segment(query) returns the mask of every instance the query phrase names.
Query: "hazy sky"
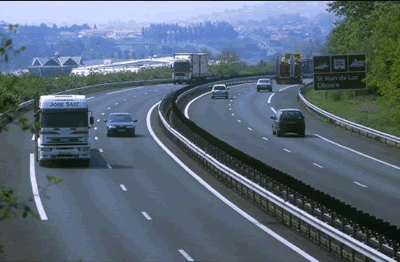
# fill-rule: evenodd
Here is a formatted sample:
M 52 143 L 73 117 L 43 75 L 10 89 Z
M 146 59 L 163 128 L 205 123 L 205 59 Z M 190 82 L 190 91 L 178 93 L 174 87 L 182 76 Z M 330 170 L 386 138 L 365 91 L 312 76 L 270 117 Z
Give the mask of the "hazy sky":
M 137 23 L 159 23 L 179 19 L 186 20 L 190 18 L 205 14 L 211 14 L 214 12 L 223 12 L 227 9 L 237 9 L 246 6 L 262 6 L 266 2 L 258 1 L 129 1 L 42 1 L 2 1 L 0 11 L 0 21 L 3 20 L 8 23 L 31 24 L 39 25 L 41 23 L 63 25 L 81 24 L 88 23 L 91 27 L 95 24 L 106 25 L 113 21 L 127 22 L 133 20 Z M 324 2 L 320 1 L 307 2 L 308 7 L 319 6 Z M 270 1 L 270 5 L 279 5 L 279 1 Z
M 34 23 L 39 24 L 42 22 L 47 23 L 55 23 L 58 25 L 69 24 L 67 25 L 87 23 L 91 25 L 95 23 L 101 23 L 106 24 L 111 21 L 119 20 L 123 22 L 127 22 L 133 20 L 138 23 L 145 22 L 161 22 L 178 18 L 184 19 L 203 14 L 212 14 L 212 12 L 222 12 L 226 9 L 236 9 L 245 5 L 251 6 L 263 4 L 263 2 L 227 1 L 129 1 L 92 1 L 32 1 L 28 2 L 20 1 L 5 1 L 1 3 L 0 19 L 10 23 L 30 24 Z

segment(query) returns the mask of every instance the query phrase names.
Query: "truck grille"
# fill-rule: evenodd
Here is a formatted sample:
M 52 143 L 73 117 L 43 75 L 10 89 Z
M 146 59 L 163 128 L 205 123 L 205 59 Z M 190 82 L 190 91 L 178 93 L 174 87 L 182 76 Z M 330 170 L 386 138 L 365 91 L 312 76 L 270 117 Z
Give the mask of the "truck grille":
M 75 142 L 79 142 L 79 138 L 54 138 L 50 139 L 51 142 L 60 143 L 66 143 Z

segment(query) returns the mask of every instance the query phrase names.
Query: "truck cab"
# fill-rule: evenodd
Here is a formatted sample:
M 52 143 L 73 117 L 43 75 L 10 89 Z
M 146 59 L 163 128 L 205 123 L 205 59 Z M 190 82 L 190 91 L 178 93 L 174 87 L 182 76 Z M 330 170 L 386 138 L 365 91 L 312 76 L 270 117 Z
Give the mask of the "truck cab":
M 40 97 L 40 100 L 35 99 L 35 121 L 37 125 L 35 139 L 36 137 L 36 159 L 41 166 L 47 160 L 74 159 L 82 161 L 87 167 L 90 163 L 90 141 L 89 130 L 95 122 L 91 112 L 88 108 L 88 104 L 84 95 L 46 95 Z

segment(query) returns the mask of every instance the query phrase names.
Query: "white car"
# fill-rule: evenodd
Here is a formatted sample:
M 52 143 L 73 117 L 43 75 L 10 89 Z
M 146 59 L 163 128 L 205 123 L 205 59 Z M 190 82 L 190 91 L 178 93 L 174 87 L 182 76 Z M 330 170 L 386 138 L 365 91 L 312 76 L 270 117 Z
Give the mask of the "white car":
M 228 90 L 225 84 L 216 84 L 218 85 L 214 85 L 211 92 L 211 98 L 213 99 L 218 97 L 222 97 L 226 99 L 230 98 L 229 97 Z
M 257 82 L 256 86 L 257 92 L 260 92 L 260 90 L 270 90 L 268 91 L 272 92 L 272 83 L 270 79 L 259 79 Z

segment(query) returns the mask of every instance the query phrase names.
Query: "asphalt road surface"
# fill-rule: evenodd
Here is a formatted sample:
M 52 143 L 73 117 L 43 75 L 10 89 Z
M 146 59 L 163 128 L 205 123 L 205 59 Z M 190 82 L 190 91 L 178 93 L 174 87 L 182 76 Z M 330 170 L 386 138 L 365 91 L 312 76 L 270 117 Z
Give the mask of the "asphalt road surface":
M 44 193 L 39 193 L 42 204 L 42 220 L 18 220 L 2 222 L 0 241 L 4 246 L 5 254 L 1 255 L 4 261 L 88 261 L 334 261 L 338 260 L 266 215 L 260 213 L 250 204 L 217 183 L 162 135 L 155 110 L 148 112 L 163 96 L 180 86 L 161 85 L 117 91 L 104 91 L 88 95 L 90 110 L 94 112 L 95 126 L 91 131 L 92 151 L 92 162 L 88 169 L 66 162 L 51 163 L 41 168 L 34 161 L 34 144 L 31 132 L 22 132 L 19 127 L 11 125 L 9 132 L 0 133 L 0 154 L 1 164 L 0 175 L 3 186 L 13 187 L 22 200 L 33 196 L 31 178 L 35 177 L 40 190 L 47 185 L 46 175 L 56 175 L 67 180 L 63 184 L 51 187 Z M 198 175 L 204 177 L 228 198 L 259 219 L 260 223 L 287 240 L 281 240 L 248 220 L 211 192 L 176 162 L 155 140 L 147 127 L 146 119 L 148 115 L 153 131 L 180 159 L 185 161 Z M 136 137 L 106 137 L 104 120 L 111 112 L 129 112 L 136 120 Z M 37 206 L 33 203 L 32 208 L 37 211 Z M 31 118 L 32 110 L 26 114 Z

